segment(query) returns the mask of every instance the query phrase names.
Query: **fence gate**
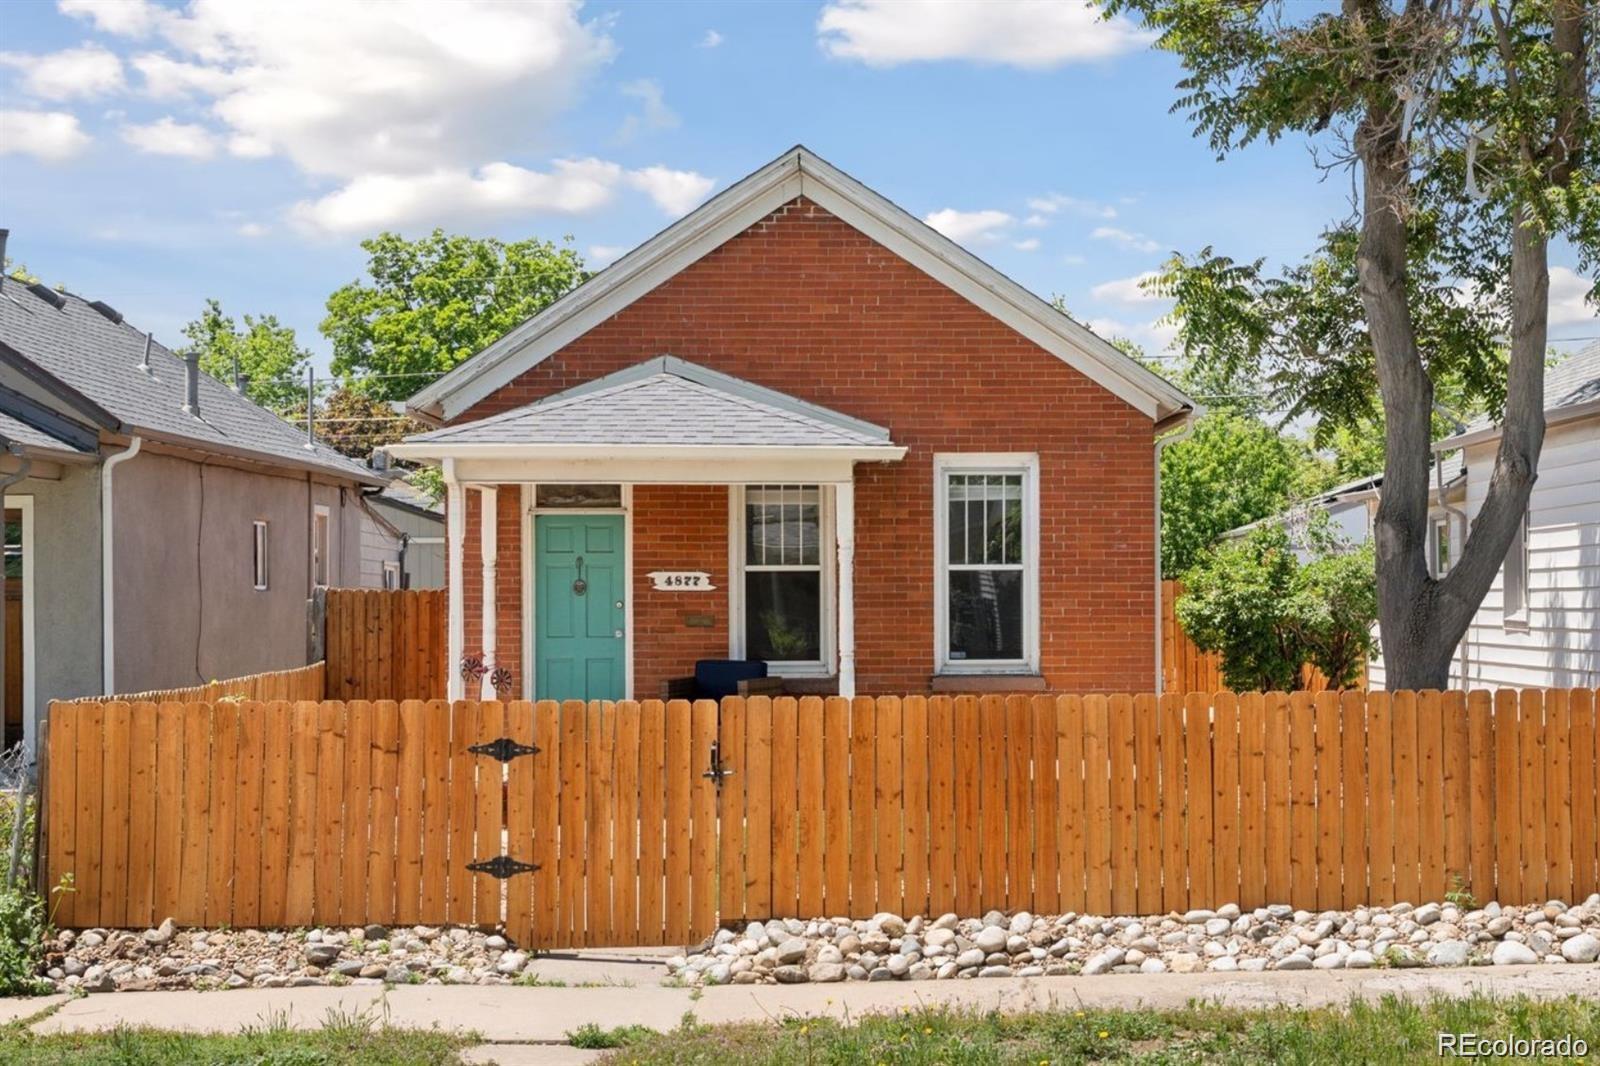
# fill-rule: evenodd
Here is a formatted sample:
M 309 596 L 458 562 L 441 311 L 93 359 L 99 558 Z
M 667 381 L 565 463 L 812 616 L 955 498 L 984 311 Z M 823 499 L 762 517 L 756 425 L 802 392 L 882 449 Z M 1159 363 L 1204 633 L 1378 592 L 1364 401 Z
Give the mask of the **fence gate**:
M 718 785 L 718 706 L 712 701 L 655 703 L 570 701 L 511 704 L 505 736 L 506 772 L 506 928 L 513 940 L 533 948 L 688 944 L 709 935 L 717 925 Z

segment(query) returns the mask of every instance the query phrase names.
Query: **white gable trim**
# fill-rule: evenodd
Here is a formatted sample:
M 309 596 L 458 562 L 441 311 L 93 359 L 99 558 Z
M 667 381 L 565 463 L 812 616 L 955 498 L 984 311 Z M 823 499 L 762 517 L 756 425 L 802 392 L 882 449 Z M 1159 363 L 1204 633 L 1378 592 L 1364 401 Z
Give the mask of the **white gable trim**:
M 1038 297 L 871 190 L 805 150 L 798 147 L 739 182 L 654 237 L 411 399 L 411 410 L 430 421 L 449 421 L 796 197 L 805 196 L 1089 378 L 1157 423 L 1194 405 L 1186 395 Z

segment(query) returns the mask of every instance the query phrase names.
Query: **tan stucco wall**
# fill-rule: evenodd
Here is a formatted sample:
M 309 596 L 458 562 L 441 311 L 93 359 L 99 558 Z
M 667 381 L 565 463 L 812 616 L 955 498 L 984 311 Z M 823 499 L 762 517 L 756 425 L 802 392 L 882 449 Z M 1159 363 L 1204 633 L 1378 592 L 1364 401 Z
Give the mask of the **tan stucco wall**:
M 306 602 L 309 592 L 309 523 L 313 504 L 327 505 L 331 521 L 330 584 L 350 587 L 360 583 L 361 550 L 358 490 L 265 473 L 147 452 L 120 466 L 115 473 L 116 690 L 122 692 L 174 687 L 305 664 Z M 256 519 L 269 522 L 269 589 L 253 589 L 253 523 Z

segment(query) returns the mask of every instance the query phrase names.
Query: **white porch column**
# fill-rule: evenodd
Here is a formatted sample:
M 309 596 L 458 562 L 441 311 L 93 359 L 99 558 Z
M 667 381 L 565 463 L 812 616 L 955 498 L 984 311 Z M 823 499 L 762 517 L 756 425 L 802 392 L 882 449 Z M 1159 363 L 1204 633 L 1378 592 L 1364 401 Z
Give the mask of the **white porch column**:
M 481 608 L 482 652 L 484 671 L 480 686 L 480 699 L 493 700 L 498 695 L 491 682 L 491 675 L 496 666 L 497 547 L 498 540 L 497 488 L 493 486 L 479 487 L 480 513 L 480 540 L 482 563 L 482 601 Z
M 456 477 L 454 459 L 445 458 L 443 462 L 443 473 L 446 491 L 447 548 L 447 566 L 448 660 L 446 665 L 447 697 L 451 700 L 464 699 L 464 684 L 460 670 L 464 649 L 464 620 L 463 557 L 465 537 L 465 492 Z
M 834 485 L 835 536 L 838 562 L 838 626 L 839 694 L 847 698 L 856 696 L 854 600 L 853 594 L 854 528 L 854 509 L 853 482 L 845 482 Z

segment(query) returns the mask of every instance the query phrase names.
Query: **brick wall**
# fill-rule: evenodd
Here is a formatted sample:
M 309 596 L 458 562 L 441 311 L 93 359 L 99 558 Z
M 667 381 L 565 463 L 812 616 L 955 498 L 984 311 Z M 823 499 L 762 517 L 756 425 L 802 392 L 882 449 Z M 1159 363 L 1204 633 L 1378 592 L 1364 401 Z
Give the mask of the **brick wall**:
M 857 466 L 856 606 L 859 692 L 925 691 L 933 665 L 933 457 L 936 452 L 1036 452 L 1040 456 L 1042 668 L 1051 689 L 1148 691 L 1154 667 L 1152 424 L 1149 419 L 975 306 L 807 200 L 799 199 L 783 207 L 513 381 L 464 415 L 464 421 L 497 413 L 661 354 L 672 354 L 886 426 L 909 453 L 899 464 Z M 635 584 L 636 695 L 649 695 L 658 677 L 687 672 L 694 657 L 726 651 L 726 597 L 713 595 L 719 623 L 712 630 L 687 627 L 677 598 L 648 599 Z M 655 533 L 635 514 L 635 572 L 650 570 L 640 549 L 664 550 L 681 535 L 686 568 L 726 567 L 726 496 L 720 489 L 639 489 L 644 498 L 702 508 L 710 520 Z M 506 527 L 502 492 L 501 584 L 517 575 L 515 523 Z M 469 625 L 473 624 L 475 516 L 470 509 L 466 583 Z M 502 662 L 515 638 L 504 589 L 500 601 Z M 508 601 L 519 599 L 520 575 Z

